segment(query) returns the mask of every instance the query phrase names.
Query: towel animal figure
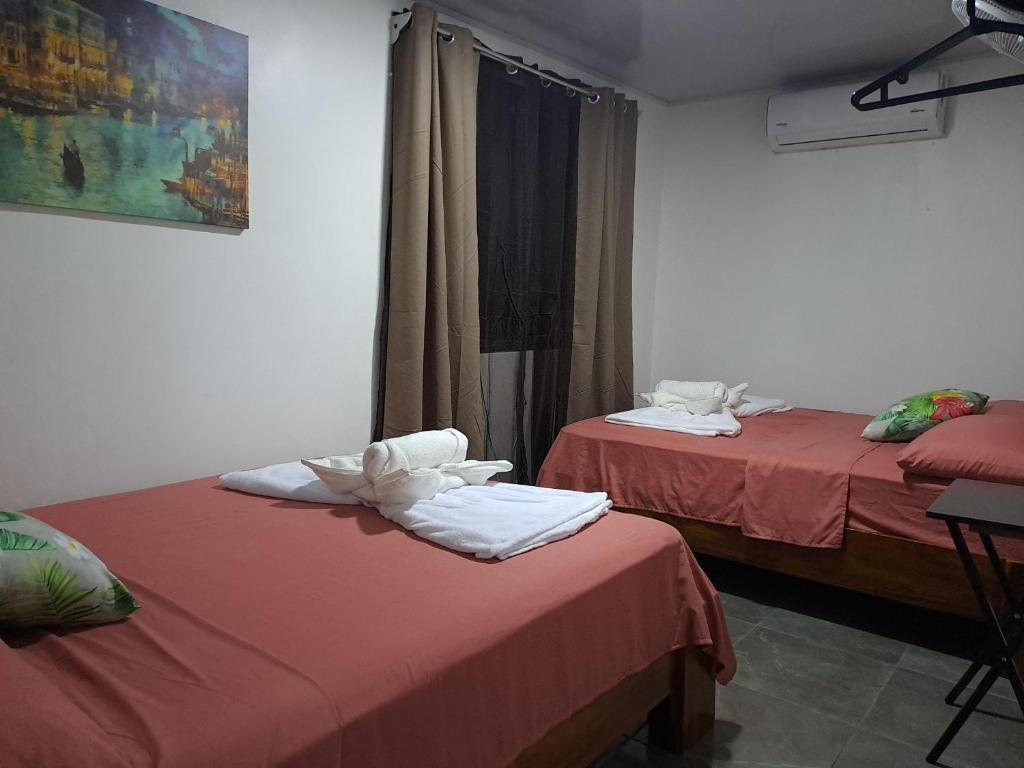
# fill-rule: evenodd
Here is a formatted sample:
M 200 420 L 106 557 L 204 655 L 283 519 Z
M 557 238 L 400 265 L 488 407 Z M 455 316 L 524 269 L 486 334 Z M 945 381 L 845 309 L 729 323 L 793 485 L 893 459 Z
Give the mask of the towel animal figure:
M 465 460 L 469 440 L 460 431 L 451 428 L 423 432 L 372 443 L 363 453 L 301 460 L 333 493 L 351 495 L 370 506 L 402 504 L 429 498 L 441 493 L 468 485 L 483 485 L 495 474 L 511 471 L 513 465 L 506 461 L 483 461 Z
M 648 405 L 675 411 L 684 411 L 692 415 L 705 416 L 722 412 L 726 408 L 737 407 L 750 384 L 743 383 L 731 388 L 718 381 L 698 382 L 663 380 L 658 383 L 653 393 L 642 393 L 638 396 Z
M 370 445 L 363 453 L 303 460 L 297 463 L 222 475 L 221 482 L 226 487 L 267 496 L 328 503 L 360 503 L 377 508 L 381 515 L 422 537 L 455 551 L 470 553 L 479 558 L 505 559 L 572 535 L 606 514 L 611 505 L 606 493 L 586 493 L 503 484 L 486 485 L 495 474 L 512 470 L 511 462 L 466 460 L 467 439 L 459 430 L 447 429 L 386 440 Z

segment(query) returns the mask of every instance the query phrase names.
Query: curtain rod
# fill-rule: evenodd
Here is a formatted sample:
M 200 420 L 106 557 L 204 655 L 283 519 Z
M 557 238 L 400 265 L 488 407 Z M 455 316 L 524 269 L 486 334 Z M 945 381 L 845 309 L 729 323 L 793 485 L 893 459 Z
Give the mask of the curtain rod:
M 575 84 L 557 76 L 549 74 L 536 67 L 528 65 L 509 56 L 499 53 L 488 48 L 474 39 L 473 48 L 483 56 L 507 64 L 509 74 L 515 74 L 521 70 L 534 75 L 544 80 L 545 84 L 554 83 L 566 87 L 570 96 L 580 92 L 585 95 L 590 103 L 595 104 L 599 102 L 601 97 L 600 93 L 594 89 L 588 87 Z M 452 43 L 455 39 L 455 35 L 452 31 L 439 26 L 437 33 L 439 38 L 445 43 Z

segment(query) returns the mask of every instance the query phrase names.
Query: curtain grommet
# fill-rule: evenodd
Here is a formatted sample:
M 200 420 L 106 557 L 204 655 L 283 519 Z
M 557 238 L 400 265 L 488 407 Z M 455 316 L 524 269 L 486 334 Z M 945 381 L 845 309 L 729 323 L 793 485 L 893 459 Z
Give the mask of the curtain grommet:
M 452 44 L 455 40 L 455 34 L 449 31 L 447 32 L 439 32 L 438 35 L 443 43 L 448 44 Z
M 566 93 L 569 98 L 573 97 L 577 95 L 577 92 L 575 88 L 570 87 L 566 87 Z
M 510 75 L 516 75 L 519 71 L 518 66 L 511 64 L 507 64 L 505 68 L 506 73 Z
M 588 103 L 592 104 L 596 104 L 600 102 L 601 96 L 599 92 L 595 92 L 590 94 L 587 98 Z

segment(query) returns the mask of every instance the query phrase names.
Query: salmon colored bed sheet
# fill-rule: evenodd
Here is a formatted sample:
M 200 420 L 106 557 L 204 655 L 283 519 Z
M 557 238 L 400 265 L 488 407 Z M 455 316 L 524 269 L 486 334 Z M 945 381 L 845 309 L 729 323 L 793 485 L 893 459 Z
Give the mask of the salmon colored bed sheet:
M 809 546 L 841 547 L 843 529 L 856 529 L 952 548 L 946 527 L 926 518 L 924 512 L 948 484 L 945 480 L 907 475 L 895 462 L 901 445 L 865 442 L 858 436 L 871 417 L 807 409 L 797 410 L 742 419 L 743 431 L 738 437 L 701 437 L 659 430 L 609 424 L 601 416 L 564 427 L 541 469 L 539 483 L 548 487 L 607 491 L 617 506 L 640 509 L 739 527 L 750 536 Z M 1024 562 L 1024 542 L 998 542 L 1002 553 Z M 982 552 L 981 545 L 970 537 L 973 550 Z
M 698 645 L 714 657 L 720 682 L 730 680 L 736 664 L 717 594 L 675 529 L 655 521 L 613 512 L 578 535 L 506 561 L 477 561 L 414 537 L 367 508 L 322 506 L 255 497 L 218 488 L 214 479 L 207 479 L 30 511 L 90 546 L 131 589 L 143 608 L 123 623 L 67 632 L 0 631 L 0 763 L 13 765 L 166 766 L 503 766 L 576 710 L 672 649 Z

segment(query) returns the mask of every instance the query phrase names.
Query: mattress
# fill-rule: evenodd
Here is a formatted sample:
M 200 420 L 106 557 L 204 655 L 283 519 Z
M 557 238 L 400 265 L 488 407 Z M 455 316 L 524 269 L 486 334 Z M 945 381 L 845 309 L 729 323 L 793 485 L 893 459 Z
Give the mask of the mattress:
M 601 416 L 570 425 L 562 429 L 539 474 L 540 485 L 583 490 L 606 489 L 617 506 L 652 511 L 743 528 L 748 466 L 783 446 L 800 444 L 800 436 L 818 429 L 823 419 L 832 419 L 832 412 L 806 409 L 742 419 L 743 432 L 735 437 L 703 437 L 607 423 Z M 924 513 L 950 481 L 906 474 L 895 462 L 901 445 L 874 443 L 858 454 L 845 454 L 850 463 L 844 528 L 872 532 L 952 549 L 952 542 L 943 524 L 926 518 Z M 834 426 L 848 445 L 871 417 L 837 413 Z M 802 514 L 812 521 L 819 512 L 805 498 L 793 506 L 776 540 L 787 541 L 785 531 L 798 526 Z M 1003 554 L 1024 562 L 1024 541 L 1001 541 L 997 544 Z M 790 492 L 761 483 L 764 494 Z M 983 551 L 975 536 L 969 536 L 969 545 L 978 553 Z M 822 453 L 831 451 L 826 443 Z
M 218 488 L 212 478 L 29 511 L 91 547 L 129 587 L 143 607 L 124 623 L 66 632 L 0 631 L 0 696 L 5 724 L 0 751 L 12 764 L 116 766 L 292 765 L 297 766 L 504 766 L 555 725 L 625 678 L 677 647 L 700 646 L 714 657 L 721 682 L 729 680 L 736 666 L 717 595 L 677 532 L 660 522 L 615 512 L 569 539 L 502 562 L 475 560 L 418 539 L 366 508 L 325 506 L 255 497 Z

